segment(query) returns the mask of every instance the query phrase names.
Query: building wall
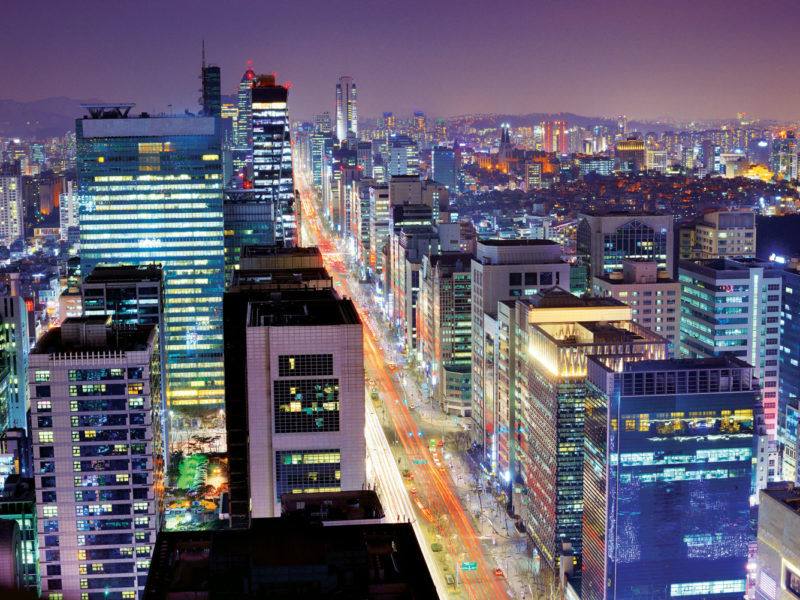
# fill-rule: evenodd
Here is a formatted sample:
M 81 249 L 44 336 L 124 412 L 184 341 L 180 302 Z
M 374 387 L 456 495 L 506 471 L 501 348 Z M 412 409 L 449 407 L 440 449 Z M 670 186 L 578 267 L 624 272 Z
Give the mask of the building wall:
M 280 516 L 279 495 L 297 489 L 305 492 L 362 489 L 366 480 L 365 468 L 363 339 L 361 324 L 322 326 L 249 327 L 247 331 L 247 377 L 251 514 L 252 518 Z M 339 402 L 338 424 L 328 420 L 332 415 L 323 413 L 325 431 L 314 431 L 315 427 L 297 426 L 299 430 L 289 433 L 278 433 L 286 421 L 303 413 L 297 405 L 287 413 L 277 406 L 286 406 L 286 401 L 275 398 L 276 386 L 301 386 L 303 381 L 316 381 L 325 387 L 338 388 L 338 399 L 325 392 L 323 402 Z M 332 371 L 317 370 L 318 376 L 281 376 L 280 357 L 296 357 L 322 354 L 332 355 Z M 298 479 L 288 482 L 281 480 L 287 461 L 301 461 L 295 464 Z M 318 472 L 317 479 L 308 473 L 301 475 L 303 470 Z
M 80 598 L 81 593 L 108 593 L 107 597 L 122 598 L 129 592 L 137 594 L 144 589 L 150 557 L 163 512 L 163 468 L 160 412 L 161 407 L 157 337 L 154 329 L 147 348 L 139 351 L 114 352 L 100 351 L 52 355 L 36 353 L 30 355 L 29 371 L 39 547 L 43 591 L 63 593 L 65 598 Z
M 800 594 L 800 515 L 782 500 L 773 496 L 767 491 L 761 491 L 758 513 L 758 545 L 755 599 L 760 600 L 795 600 Z M 796 584 L 794 593 L 787 588 L 787 578 Z
M 168 401 L 172 405 L 221 405 L 225 399 L 222 362 L 221 301 L 224 288 L 224 257 L 221 164 L 217 120 L 210 118 L 167 117 L 144 119 L 81 119 L 77 121 L 78 169 L 78 192 L 81 197 L 81 269 L 85 276 L 98 264 L 162 264 L 165 276 L 165 328 Z M 171 199 L 165 203 L 164 193 Z

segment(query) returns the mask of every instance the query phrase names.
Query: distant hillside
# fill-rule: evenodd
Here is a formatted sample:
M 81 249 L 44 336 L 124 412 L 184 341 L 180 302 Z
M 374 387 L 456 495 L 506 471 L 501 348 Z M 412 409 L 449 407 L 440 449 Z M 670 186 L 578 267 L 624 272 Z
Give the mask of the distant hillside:
M 64 135 L 67 131 L 74 131 L 75 125 L 75 119 L 85 114 L 79 105 L 87 103 L 100 103 L 104 101 L 93 99 L 80 100 L 64 97 L 55 97 L 29 102 L 19 102 L 12 100 L 0 100 L 0 136 L 4 137 L 39 138 Z

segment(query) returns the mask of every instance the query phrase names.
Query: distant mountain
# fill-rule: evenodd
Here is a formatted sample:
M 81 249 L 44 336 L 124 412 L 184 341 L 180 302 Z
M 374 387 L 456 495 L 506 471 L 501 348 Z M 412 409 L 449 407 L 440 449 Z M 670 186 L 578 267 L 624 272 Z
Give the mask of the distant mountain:
M 12 100 L 0 100 L 0 137 L 41 138 L 64 135 L 68 131 L 75 131 L 75 119 L 81 117 L 85 112 L 79 105 L 91 103 L 104 103 L 96 99 L 85 99 L 81 100 L 64 97 L 54 97 L 28 102 L 19 102 Z

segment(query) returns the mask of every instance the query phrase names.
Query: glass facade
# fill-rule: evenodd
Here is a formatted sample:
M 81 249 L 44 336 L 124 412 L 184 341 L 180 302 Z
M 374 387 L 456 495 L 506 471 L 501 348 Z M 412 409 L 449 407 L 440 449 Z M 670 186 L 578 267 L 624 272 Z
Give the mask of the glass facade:
M 249 245 L 273 245 L 275 241 L 275 218 L 273 204 L 268 201 L 257 198 L 255 190 L 237 190 L 225 190 L 224 208 L 224 240 L 226 283 L 230 285 L 233 271 L 239 268 L 239 264 L 243 247 Z
M 81 269 L 88 274 L 99 264 L 161 264 L 164 272 L 164 329 L 168 402 L 172 405 L 221 405 L 224 400 L 221 305 L 224 282 L 222 179 L 218 118 L 164 117 L 152 118 L 81 119 L 77 121 L 78 174 L 81 220 Z
M 332 492 L 341 491 L 341 478 L 340 449 L 325 449 L 323 450 L 304 450 L 276 451 L 276 500 L 280 500 L 282 494 L 290 493 L 294 494 L 318 492 Z
M 295 205 L 292 162 L 291 133 L 288 111 L 288 88 L 275 85 L 274 77 L 258 76 L 251 91 L 252 99 L 253 188 L 257 199 L 271 203 L 274 211 L 274 228 L 275 242 L 280 243 L 287 247 L 297 246 L 297 221 Z
M 783 287 L 780 328 L 779 388 L 781 392 L 778 396 L 778 445 L 781 456 L 781 481 L 797 482 L 798 438 L 797 433 L 800 393 L 800 273 L 787 269 L 783 274 Z
M 756 413 L 759 402 L 759 389 L 750 366 L 736 358 L 672 361 L 649 361 L 626 365 L 620 374 L 592 360 L 586 397 L 585 428 L 583 560 L 584 570 L 582 597 L 588 600 L 607 598 L 742 598 L 746 583 L 749 542 L 754 538 L 754 473 L 758 454 Z

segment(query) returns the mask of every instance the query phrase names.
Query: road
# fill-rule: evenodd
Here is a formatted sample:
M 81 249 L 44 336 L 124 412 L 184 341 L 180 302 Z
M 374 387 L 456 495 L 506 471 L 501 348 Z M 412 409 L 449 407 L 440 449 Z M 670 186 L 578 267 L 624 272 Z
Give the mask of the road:
M 302 244 L 318 246 L 338 292 L 353 299 L 364 326 L 365 369 L 380 397 L 390 429 L 396 437 L 395 452 L 388 461 L 387 451 L 391 452 L 378 420 L 368 399 L 367 444 L 372 453 L 371 468 L 377 474 L 388 517 L 393 511 L 402 521 L 404 516 L 414 524 L 432 574 L 442 595 L 443 582 L 447 577 L 460 579 L 460 586 L 447 586 L 447 597 L 491 600 L 513 596 L 503 577 L 495 574 L 495 566 L 487 556 L 464 508 L 455 492 L 454 486 L 443 460 L 436 466 L 422 427 L 404 401 L 405 395 L 387 365 L 387 343 L 369 309 L 369 298 L 347 274 L 345 263 L 327 229 L 318 215 L 304 174 L 296 172 L 296 185 L 301 194 L 302 218 Z M 417 490 L 413 501 L 407 502 L 409 493 L 402 481 L 398 481 L 400 467 L 394 457 L 413 474 L 413 484 Z M 457 573 L 457 564 L 477 562 L 476 571 Z M 443 547 L 436 557 L 431 556 L 430 543 L 438 540 Z

